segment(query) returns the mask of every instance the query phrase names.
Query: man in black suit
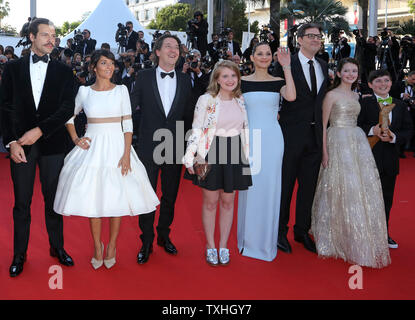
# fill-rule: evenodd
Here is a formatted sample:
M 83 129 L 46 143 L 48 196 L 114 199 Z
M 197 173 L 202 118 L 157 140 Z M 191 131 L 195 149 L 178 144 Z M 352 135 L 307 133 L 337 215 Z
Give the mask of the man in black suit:
M 210 80 L 210 72 L 206 72 L 206 70 L 202 67 L 201 56 L 200 51 L 196 49 L 192 49 L 190 54 L 193 58 L 192 62 L 187 59 L 182 68 L 182 72 L 187 74 L 190 76 L 192 85 L 192 100 L 191 104 L 193 108 L 196 106 L 197 101 L 201 95 L 205 94 Z M 191 128 L 186 128 L 187 130 Z
M 49 55 L 53 49 L 56 35 L 54 26 L 49 20 L 39 18 L 31 22 L 29 29 L 32 45 L 30 54 L 5 66 L 1 88 L 3 123 L 3 142 L 10 149 L 11 167 L 11 175 L 14 187 L 15 204 L 13 209 L 14 231 L 14 255 L 12 264 L 9 271 L 12 277 L 19 275 L 23 270 L 28 245 L 31 216 L 30 212 L 36 169 L 39 165 L 40 180 L 45 203 L 45 217 L 50 246 L 50 255 L 57 258 L 62 265 L 73 266 L 73 259 L 64 251 L 63 230 L 63 217 L 53 211 L 53 204 L 59 176 L 64 160 L 68 139 L 65 124 L 74 113 L 74 77 L 71 69 L 60 62 L 54 61 L 49 61 Z
M 368 136 L 377 136 L 378 142 L 373 146 L 372 150 L 379 173 L 381 182 L 385 207 L 386 219 L 389 231 L 389 222 L 390 212 L 392 205 L 396 178 L 399 173 L 399 145 L 404 144 L 412 137 L 412 131 L 413 127 L 411 118 L 404 102 L 389 96 L 389 92 L 392 85 L 392 77 L 388 71 L 380 69 L 373 71 L 369 75 L 368 81 L 369 87 L 373 90 L 374 95 L 362 99 L 361 104 L 361 111 L 358 118 L 358 124 Z M 385 105 L 392 104 L 396 104 L 389 115 L 389 128 L 385 130 L 381 130 L 379 123 L 380 102 Z M 398 244 L 388 235 L 388 243 L 390 248 L 397 248 Z
M 148 43 L 145 42 L 145 37 L 143 36 L 145 36 L 143 31 L 138 31 L 139 40 L 141 40 L 145 47 L 148 53 L 149 51 L 150 53 L 150 48 Z
M 92 54 L 93 51 L 95 51 L 96 44 L 96 40 L 91 38 L 91 34 L 89 30 L 85 29 L 86 30 L 83 30 L 82 34 L 84 38 L 80 43 L 76 49 L 75 52 L 76 52 L 80 53 L 83 58 L 86 55 Z
M 161 185 L 162 193 L 160 209 L 160 215 L 157 227 L 157 244 L 164 247 L 165 251 L 173 255 L 177 254 L 177 250 L 171 241 L 169 235 L 174 216 L 174 208 L 179 186 L 182 165 L 181 160 L 184 153 L 184 136 L 180 139 L 180 127 L 189 127 L 193 117 L 191 102 L 191 82 L 189 76 L 174 69 L 180 54 L 180 40 L 174 35 L 163 35 L 156 41 L 154 46 L 157 68 L 143 70 L 138 73 L 136 82 L 131 97 L 133 111 L 139 107 L 140 120 L 137 149 L 137 153 L 146 168 L 152 186 L 156 191 L 159 172 L 161 171 Z M 136 259 L 140 265 L 147 262 L 152 251 L 152 245 L 154 238 L 154 224 L 155 212 L 139 216 L 139 226 L 142 231 L 141 238 L 143 244 Z
M 216 63 L 217 62 L 219 61 L 219 53 L 218 51 L 220 47 L 219 36 L 219 35 L 215 33 L 216 34 L 212 34 L 212 42 L 208 44 L 207 50 L 209 54 L 209 55 L 212 59 L 212 61 Z
M 412 122 L 415 123 L 415 71 L 410 71 L 405 80 L 400 81 L 396 81 L 392 86 L 390 93 L 392 97 L 403 100 L 407 107 L 412 119 Z M 415 136 L 409 141 L 405 144 L 400 145 L 400 158 L 406 158 L 405 154 L 404 152 L 407 145 L 410 150 L 414 151 L 414 158 L 415 156 Z
M 290 253 L 292 249 L 287 239 L 290 205 L 296 180 L 298 181 L 298 187 L 296 205 L 296 219 L 294 229 L 294 241 L 301 242 L 308 251 L 316 252 L 315 244 L 308 234 L 311 226 L 311 211 L 322 155 L 322 102 L 325 95 L 328 82 L 328 67 L 325 61 L 314 57 L 321 47 L 322 29 L 318 24 L 304 24 L 298 30 L 298 42 L 301 46 L 300 51 L 291 57 L 291 67 L 297 94 L 296 100 L 292 102 L 283 100 L 281 107 L 279 120 L 283 134 L 285 143 L 282 170 L 282 187 L 278 241 L 278 248 L 285 252 Z M 273 73 L 278 76 L 283 77 L 283 70 L 279 64 Z
M 228 33 L 227 40 L 227 46 L 229 50 L 232 54 L 232 56 L 237 55 L 241 57 L 242 57 L 242 54 L 239 43 L 238 42 L 233 40 L 234 36 L 234 34 L 232 30 L 231 29 Z
M 195 31 L 197 49 L 200 51 L 202 57 L 204 57 L 206 54 L 208 47 L 207 37 L 208 33 L 208 25 L 207 21 L 203 19 L 203 15 L 201 11 L 197 11 L 194 13 L 194 17 L 197 21 L 197 23 L 193 24 L 192 25 Z
M 135 50 L 136 50 L 136 44 L 139 37 L 138 33 L 133 30 L 133 24 L 131 21 L 127 21 L 129 22 L 126 22 L 126 27 L 128 31 L 127 36 L 127 42 L 126 51 L 130 49 Z

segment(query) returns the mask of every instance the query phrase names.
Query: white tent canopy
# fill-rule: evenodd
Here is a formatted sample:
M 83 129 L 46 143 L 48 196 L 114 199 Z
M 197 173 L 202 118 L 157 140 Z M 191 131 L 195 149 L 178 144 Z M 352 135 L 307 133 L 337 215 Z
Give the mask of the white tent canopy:
M 118 28 L 118 23 L 122 23 L 124 26 L 127 21 L 131 21 L 133 24 L 133 29 L 136 31 L 143 31 L 145 40 L 147 43 L 151 43 L 152 37 L 146 29 L 140 24 L 126 5 L 125 0 L 102 0 L 97 7 L 89 16 L 77 29 L 83 30 L 88 29 L 91 33 L 91 38 L 97 41 L 96 49 L 100 48 L 102 43 L 109 43 L 112 51 L 116 51 L 118 47 L 118 44 L 115 40 L 115 35 Z M 74 37 L 74 31 L 73 31 L 61 39 L 61 46 L 65 46 L 67 40 Z

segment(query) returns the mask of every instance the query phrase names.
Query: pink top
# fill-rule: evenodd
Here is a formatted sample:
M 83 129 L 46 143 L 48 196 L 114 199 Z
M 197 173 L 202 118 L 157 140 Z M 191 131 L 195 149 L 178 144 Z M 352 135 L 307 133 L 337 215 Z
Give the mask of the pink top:
M 235 99 L 228 101 L 220 100 L 220 111 L 218 117 L 216 128 L 216 136 L 229 137 L 240 135 L 241 131 L 243 127 L 244 120 L 242 111 Z

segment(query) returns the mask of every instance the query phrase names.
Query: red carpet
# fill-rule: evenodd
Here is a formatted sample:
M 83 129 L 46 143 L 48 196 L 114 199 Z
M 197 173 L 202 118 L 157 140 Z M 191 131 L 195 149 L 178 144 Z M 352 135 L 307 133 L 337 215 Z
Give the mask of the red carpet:
M 172 229 L 172 239 L 179 251 L 178 256 L 170 256 L 156 245 L 147 265 L 136 264 L 136 256 L 141 244 L 139 240 L 138 218 L 125 217 L 122 222 L 117 251 L 117 265 L 109 271 L 104 267 L 95 272 L 89 263 L 93 249 L 87 218 L 64 217 L 65 248 L 75 260 L 75 267 L 63 267 L 63 290 L 53 290 L 49 289 L 49 267 L 58 263 L 47 254 L 49 248 L 43 213 L 43 204 L 40 185 L 37 181 L 33 200 L 31 232 L 28 253 L 28 260 L 25 264 L 23 273 L 18 278 L 10 278 L 8 272 L 13 250 L 13 226 L 12 217 L 13 193 L 8 160 L 0 153 L 0 299 L 144 299 L 148 300 L 183 299 L 189 300 L 198 299 L 272 300 L 287 299 L 415 299 L 415 241 L 413 229 L 415 225 L 415 199 L 413 191 L 415 176 L 415 160 L 410 153 L 407 159 L 401 160 L 401 173 L 398 178 L 390 224 L 392 237 L 399 243 L 399 249 L 391 251 L 392 263 L 389 267 L 379 270 L 363 268 L 363 290 L 351 290 L 348 285 L 351 276 L 348 272 L 350 265 L 341 260 L 328 259 L 324 260 L 307 251 L 299 244 L 293 241 L 292 228 L 290 228 L 289 238 L 294 252 L 290 255 L 279 252 L 274 262 L 265 262 L 240 256 L 237 251 L 236 240 L 236 217 L 229 242 L 231 253 L 231 264 L 226 267 L 209 267 L 204 260 L 204 249 L 205 243 L 201 220 L 201 191 L 187 181 L 182 181 L 177 202 L 175 219 Z M 108 222 L 103 228 L 104 242 L 108 239 Z

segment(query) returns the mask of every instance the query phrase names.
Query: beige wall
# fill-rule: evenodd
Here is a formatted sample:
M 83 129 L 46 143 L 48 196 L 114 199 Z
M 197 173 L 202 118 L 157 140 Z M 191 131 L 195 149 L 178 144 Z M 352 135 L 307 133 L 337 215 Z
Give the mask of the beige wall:
M 388 26 L 395 27 L 400 24 L 411 19 L 413 19 L 413 15 L 409 13 L 408 0 L 388 0 Z M 251 8 L 251 21 L 259 20 L 259 26 L 269 23 L 269 1 L 266 1 L 264 8 L 260 5 L 256 5 L 255 8 Z M 357 0 L 341 0 L 342 4 L 350 10 L 346 16 L 346 18 L 352 26 L 353 25 L 354 19 L 354 15 L 353 11 L 354 3 L 357 3 Z M 385 0 L 378 0 L 378 27 L 383 29 L 385 18 Z M 281 28 L 281 33 L 284 34 L 285 32 L 284 28 L 284 24 L 282 21 Z M 247 8 L 246 14 L 248 17 L 248 3 Z

